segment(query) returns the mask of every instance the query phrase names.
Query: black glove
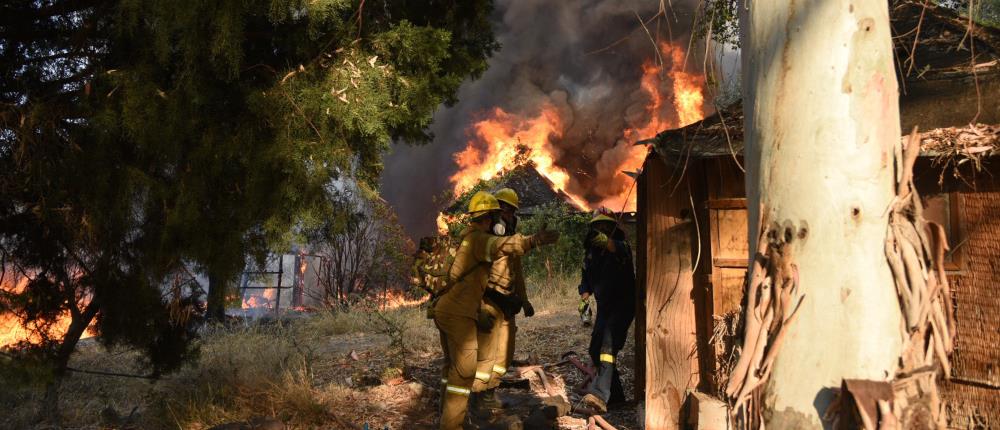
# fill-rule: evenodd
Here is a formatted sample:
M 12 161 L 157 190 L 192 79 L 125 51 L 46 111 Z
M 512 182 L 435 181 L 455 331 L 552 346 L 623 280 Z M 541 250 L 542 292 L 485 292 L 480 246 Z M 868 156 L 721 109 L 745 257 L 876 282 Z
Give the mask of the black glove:
M 547 228 L 547 224 L 543 224 L 540 228 L 539 231 L 534 234 L 531 239 L 535 247 L 536 246 L 541 246 L 554 243 L 558 240 L 560 235 L 558 231 L 548 230 Z
M 490 332 L 492 329 L 497 318 L 491 314 L 480 309 L 477 315 L 476 325 L 479 330 L 483 332 Z
M 484 294 L 485 297 L 499 308 L 504 314 L 508 318 L 517 314 L 522 308 L 522 300 L 517 295 L 511 294 L 503 294 L 491 288 L 487 288 Z
M 535 313 L 535 312 L 531 303 L 527 301 L 526 300 L 523 306 L 523 309 L 525 317 L 532 317 Z

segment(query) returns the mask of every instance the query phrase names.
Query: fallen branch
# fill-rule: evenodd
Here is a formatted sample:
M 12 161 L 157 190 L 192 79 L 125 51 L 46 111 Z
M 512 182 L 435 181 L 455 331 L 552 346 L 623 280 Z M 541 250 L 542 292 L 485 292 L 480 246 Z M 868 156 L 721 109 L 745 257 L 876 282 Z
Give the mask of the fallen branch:
M 617 429 L 605 420 L 602 416 L 598 415 L 597 415 L 592 416 L 592 417 L 596 424 L 599 425 L 602 429 L 607 430 L 617 430 Z

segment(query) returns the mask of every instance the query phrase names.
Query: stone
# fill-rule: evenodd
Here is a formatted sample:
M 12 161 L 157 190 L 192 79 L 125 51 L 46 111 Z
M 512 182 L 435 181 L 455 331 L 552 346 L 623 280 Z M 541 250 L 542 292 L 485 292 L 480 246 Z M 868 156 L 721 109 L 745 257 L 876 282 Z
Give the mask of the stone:
M 552 430 L 556 428 L 556 423 L 555 419 L 549 418 L 547 413 L 543 409 L 535 409 L 524 422 L 524 430 Z
M 570 413 L 572 406 L 566 399 L 561 396 L 550 396 L 542 399 L 542 404 L 549 407 L 554 407 L 556 411 L 555 418 L 564 416 Z

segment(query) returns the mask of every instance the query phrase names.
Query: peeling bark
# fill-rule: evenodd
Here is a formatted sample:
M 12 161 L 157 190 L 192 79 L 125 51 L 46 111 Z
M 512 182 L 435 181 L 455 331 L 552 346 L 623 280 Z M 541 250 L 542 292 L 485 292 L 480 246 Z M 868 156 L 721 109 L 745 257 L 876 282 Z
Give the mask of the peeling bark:
M 944 428 L 946 424 L 943 405 L 938 394 L 937 378 L 940 373 L 947 380 L 951 373 L 949 357 L 953 349 L 954 320 L 950 310 L 951 298 L 947 277 L 944 270 L 944 259 L 947 243 L 943 227 L 924 219 L 922 204 L 913 181 L 912 170 L 920 149 L 920 140 L 916 128 L 909 138 L 903 155 L 895 157 L 900 179 L 896 185 L 896 195 L 890 210 L 885 249 L 886 259 L 892 268 L 901 310 L 904 317 L 904 343 L 900 358 L 900 366 L 895 373 L 896 399 L 890 407 L 891 414 L 883 414 L 885 421 L 897 421 L 900 428 L 916 428 L 918 419 L 921 427 L 932 426 Z M 929 419 L 922 415 L 914 417 L 904 409 L 908 404 L 927 403 Z M 907 385 L 917 385 L 919 395 L 912 396 Z
M 764 347 L 762 360 L 750 355 L 747 375 L 734 380 L 738 387 L 729 387 L 750 427 L 793 428 L 822 428 L 821 414 L 833 399 L 831 392 L 846 378 L 886 381 L 894 375 L 903 341 L 900 331 L 902 317 L 894 285 L 894 270 L 884 256 L 888 210 L 895 194 L 893 157 L 899 145 L 898 95 L 886 2 L 780 0 L 760 1 L 746 0 L 740 5 L 741 55 L 743 76 L 750 248 L 767 256 L 763 278 L 770 279 L 773 320 L 763 326 L 765 345 L 755 346 L 755 354 Z M 755 315 L 747 308 L 747 329 Z M 745 383 L 757 379 L 748 390 Z

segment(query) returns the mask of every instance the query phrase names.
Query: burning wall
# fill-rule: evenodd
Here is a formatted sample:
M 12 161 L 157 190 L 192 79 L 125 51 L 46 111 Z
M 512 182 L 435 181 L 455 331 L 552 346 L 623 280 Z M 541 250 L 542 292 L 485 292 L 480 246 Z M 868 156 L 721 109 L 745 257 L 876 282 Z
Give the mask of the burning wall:
M 431 146 L 415 148 L 398 145 L 388 158 L 382 192 L 397 209 L 410 234 L 427 234 L 434 230 L 434 217 L 439 209 L 431 198 L 444 192 L 454 194 L 513 165 L 518 157 L 533 161 L 541 173 L 586 209 L 605 204 L 617 210 L 634 206 L 634 189 L 628 196 L 632 179 L 620 171 L 638 168 L 647 149 L 633 146 L 634 141 L 652 136 L 658 131 L 690 123 L 703 117 L 702 75 L 695 71 L 701 60 L 685 54 L 693 2 L 672 2 L 672 9 L 659 14 L 660 2 L 593 0 L 566 2 L 547 0 L 518 1 L 497 1 L 497 37 L 503 48 L 492 58 L 491 67 L 481 79 L 466 84 L 460 92 L 458 105 L 438 112 L 432 130 L 437 137 Z

